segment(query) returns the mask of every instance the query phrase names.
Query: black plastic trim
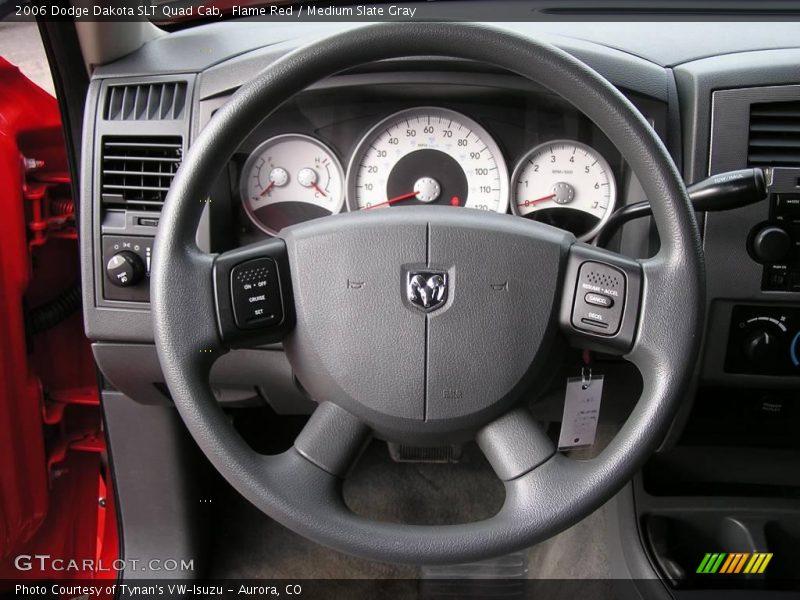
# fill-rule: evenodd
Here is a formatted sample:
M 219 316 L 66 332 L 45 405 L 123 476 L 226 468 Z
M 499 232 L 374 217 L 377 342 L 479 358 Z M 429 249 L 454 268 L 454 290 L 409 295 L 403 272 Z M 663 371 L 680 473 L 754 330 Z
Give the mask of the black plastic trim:
M 633 347 L 637 330 L 642 290 L 643 276 L 640 264 L 636 261 L 608 251 L 583 244 L 575 244 L 571 248 L 566 267 L 561 308 L 559 318 L 562 329 L 573 344 L 579 347 L 614 354 L 624 355 Z M 586 329 L 579 329 L 573 322 L 573 313 L 576 302 L 582 293 L 578 289 L 579 274 L 585 262 L 594 262 L 604 264 L 624 274 L 625 281 L 624 305 L 618 330 L 612 335 L 601 333 L 594 333 Z
M 295 315 L 290 271 L 285 242 L 279 238 L 273 238 L 260 243 L 233 250 L 218 256 L 214 259 L 213 276 L 214 293 L 216 302 L 217 323 L 222 340 L 230 347 L 242 347 L 281 341 L 295 325 Z M 255 328 L 250 327 L 242 328 L 237 322 L 232 301 L 231 274 L 235 268 L 247 262 L 265 258 L 273 260 L 276 266 L 282 312 L 280 321 Z

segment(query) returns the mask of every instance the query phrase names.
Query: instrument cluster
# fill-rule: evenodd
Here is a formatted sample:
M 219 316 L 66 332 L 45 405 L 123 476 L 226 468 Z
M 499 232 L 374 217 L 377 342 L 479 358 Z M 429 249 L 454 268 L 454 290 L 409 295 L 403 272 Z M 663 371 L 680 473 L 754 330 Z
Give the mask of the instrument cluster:
M 339 153 L 318 137 L 296 133 L 276 135 L 257 146 L 244 162 L 239 188 L 244 210 L 255 226 L 273 236 L 284 227 L 347 210 L 385 210 L 397 206 L 420 205 L 441 205 L 514 214 L 571 231 L 581 241 L 593 240 L 613 212 L 617 199 L 614 173 L 608 161 L 598 150 L 578 140 L 556 138 L 524 149 L 510 165 L 496 140 L 481 124 L 461 112 L 437 106 L 404 109 L 376 120 L 353 147 L 345 170 Z

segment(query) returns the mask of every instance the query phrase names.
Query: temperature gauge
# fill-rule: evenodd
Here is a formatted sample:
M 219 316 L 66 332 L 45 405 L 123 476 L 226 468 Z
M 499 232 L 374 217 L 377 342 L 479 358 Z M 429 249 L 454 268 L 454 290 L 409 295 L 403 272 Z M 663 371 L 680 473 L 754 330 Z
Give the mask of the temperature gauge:
M 286 134 L 271 138 L 259 145 L 246 161 L 242 172 L 241 195 L 245 210 L 255 225 L 268 234 L 274 235 L 286 226 L 337 213 L 342 209 L 344 197 L 344 176 L 340 162 L 331 149 L 317 139 L 301 134 Z

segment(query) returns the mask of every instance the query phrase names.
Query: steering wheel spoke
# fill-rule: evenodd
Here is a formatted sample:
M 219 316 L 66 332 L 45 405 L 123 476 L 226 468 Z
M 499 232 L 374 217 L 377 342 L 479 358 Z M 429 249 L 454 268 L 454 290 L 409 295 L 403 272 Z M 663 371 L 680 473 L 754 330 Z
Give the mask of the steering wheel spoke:
M 324 402 L 315 411 L 293 445 L 296 451 L 313 464 L 334 476 L 343 477 L 355 462 L 370 438 L 370 430 L 360 419 L 344 409 L 330 402 Z
M 499 478 L 505 482 L 513 480 L 538 467 L 550 459 L 555 453 L 555 447 L 527 409 L 521 407 L 507 413 L 480 430 L 476 437 L 476 441 Z
M 293 327 L 295 320 L 291 281 L 285 243 L 276 238 L 224 253 L 214 258 L 213 281 L 217 322 L 223 342 L 230 347 L 245 346 L 280 341 Z
M 634 346 L 640 315 L 643 276 L 640 262 L 609 251 L 579 243 L 572 246 L 567 260 L 560 313 L 560 325 L 574 346 L 614 354 L 627 354 Z

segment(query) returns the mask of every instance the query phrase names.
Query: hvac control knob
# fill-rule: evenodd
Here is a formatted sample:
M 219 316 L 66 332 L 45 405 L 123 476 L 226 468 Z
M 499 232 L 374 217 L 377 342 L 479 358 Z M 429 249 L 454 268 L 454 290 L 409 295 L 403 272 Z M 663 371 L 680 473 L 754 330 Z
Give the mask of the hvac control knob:
M 777 263 L 783 262 L 788 257 L 793 245 L 793 241 L 789 233 L 781 227 L 774 225 L 764 225 L 756 230 L 752 236 L 751 241 L 751 251 L 753 256 L 758 262 L 766 264 Z
M 143 260 L 135 253 L 131 251 L 122 251 L 113 255 L 108 262 L 106 266 L 106 273 L 108 278 L 111 283 L 119 287 L 130 287 L 135 285 L 143 279 L 145 272 Z
M 750 359 L 756 361 L 761 360 L 768 356 L 773 348 L 774 349 L 776 341 L 776 334 L 761 328 L 756 328 L 745 338 L 744 345 L 744 353 Z

